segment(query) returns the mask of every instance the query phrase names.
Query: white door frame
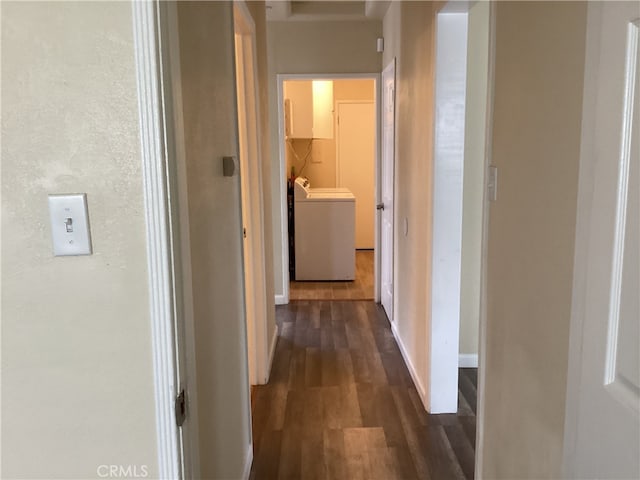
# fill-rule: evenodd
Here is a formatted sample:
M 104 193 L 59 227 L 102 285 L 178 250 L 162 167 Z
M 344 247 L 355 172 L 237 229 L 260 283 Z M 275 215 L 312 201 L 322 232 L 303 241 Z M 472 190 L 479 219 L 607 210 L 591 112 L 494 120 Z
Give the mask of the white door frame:
M 483 215 L 482 224 L 480 297 L 480 314 L 478 352 L 478 375 L 477 398 L 476 428 L 475 467 L 475 478 L 481 480 L 483 471 L 485 411 L 486 411 L 485 398 L 486 373 L 484 367 L 486 363 L 487 321 L 487 272 L 490 207 L 491 200 L 488 194 L 489 171 L 492 155 L 493 115 L 495 64 L 495 54 L 496 4 L 490 1 L 489 25 L 488 66 L 486 114 L 485 147 L 484 163 L 485 179 L 482 207 Z M 458 2 L 450 1 L 440 12 L 468 13 L 475 2 Z
M 151 2 L 132 2 L 135 59 L 137 74 L 143 180 L 144 184 L 150 306 L 154 375 L 158 465 L 159 478 L 196 478 L 200 476 L 199 462 L 197 397 L 195 375 L 195 353 L 189 244 L 188 211 L 180 78 L 180 67 L 176 3 L 155 1 Z M 177 427 L 175 413 L 175 398 L 182 387 L 186 390 L 188 418 L 182 428 Z M 178 200 L 170 203 L 170 197 Z
M 396 269 L 397 262 L 396 255 L 396 214 L 397 210 L 396 199 L 396 184 L 398 176 L 396 173 L 396 119 L 397 115 L 396 106 L 396 58 L 395 56 L 383 70 L 381 77 L 380 89 L 381 93 L 380 100 L 381 102 L 379 111 L 380 113 L 380 172 L 382 172 L 384 158 L 384 141 L 385 137 L 384 124 L 384 115 L 382 110 L 386 106 L 383 104 L 385 96 L 382 91 L 385 86 L 385 75 L 393 75 L 393 90 L 392 94 L 393 110 L 393 135 L 391 148 L 392 154 L 389 160 L 392 166 L 391 171 L 393 172 L 392 193 L 393 202 L 392 209 L 392 224 L 391 269 L 391 275 L 392 283 L 390 312 L 386 312 L 389 320 L 393 325 L 395 313 L 397 310 L 395 288 L 397 284 Z M 380 283 L 379 287 L 380 293 L 380 302 L 383 303 L 382 292 L 382 255 L 380 255 Z M 379 203 L 384 203 L 382 188 L 382 179 L 380 179 L 379 186 L 380 190 Z M 379 216 L 381 246 L 382 248 L 382 211 Z
M 375 198 L 378 203 L 380 196 L 380 183 L 379 179 L 380 159 L 380 73 L 353 73 L 345 74 L 340 74 L 277 74 L 277 83 L 278 127 L 279 178 L 281 217 L 282 221 L 281 225 L 280 238 L 282 265 L 282 296 L 276 295 L 276 304 L 288 304 L 290 296 L 289 286 L 290 282 L 289 269 L 287 192 L 286 185 L 287 174 L 286 169 L 286 162 L 284 112 L 284 82 L 290 80 L 337 80 L 360 79 L 370 79 L 374 81 L 374 98 L 376 114 L 375 143 Z M 380 302 L 380 260 L 379 256 L 380 222 L 376 214 L 374 228 L 375 232 L 374 247 L 374 298 L 375 302 Z
M 485 398 L 486 375 L 487 315 L 487 279 L 488 245 L 490 213 L 490 199 L 488 193 L 488 171 L 492 162 L 493 116 L 493 111 L 495 91 L 495 84 L 496 20 L 496 6 L 494 2 L 490 2 L 489 21 L 489 37 L 487 94 L 486 111 L 485 156 L 484 160 L 485 176 L 485 185 L 483 197 L 483 209 L 481 251 L 480 315 L 478 353 L 478 371 L 476 421 L 475 474 L 475 479 L 482 480 L 484 449 L 484 432 L 486 405 Z
M 241 145 L 246 141 L 246 148 L 240 148 L 240 154 L 247 157 L 240 159 L 240 166 L 243 216 L 247 222 L 248 237 L 246 243 L 247 248 L 243 253 L 245 260 L 244 272 L 249 371 L 250 385 L 267 384 L 270 364 L 269 357 L 270 350 L 267 335 L 267 309 L 266 286 L 263 199 L 262 176 L 262 160 L 260 144 L 260 112 L 257 76 L 256 37 L 256 27 L 245 1 L 234 1 L 235 33 L 241 37 L 242 45 L 241 49 L 244 95 L 238 92 L 238 97 L 245 112 L 239 112 L 239 121 L 244 118 L 246 126 L 239 125 L 239 133 L 245 131 L 246 139 L 240 139 Z
M 456 413 L 458 404 L 459 330 L 460 322 L 463 190 L 466 101 L 468 12 L 453 12 L 448 9 L 449 3 L 436 16 L 436 34 L 434 67 L 434 93 L 432 211 L 430 306 L 430 320 L 427 331 L 429 358 L 429 369 L 426 404 L 430 413 Z M 462 108 L 462 115 L 458 115 L 458 107 Z M 455 110 L 449 107 L 455 105 Z

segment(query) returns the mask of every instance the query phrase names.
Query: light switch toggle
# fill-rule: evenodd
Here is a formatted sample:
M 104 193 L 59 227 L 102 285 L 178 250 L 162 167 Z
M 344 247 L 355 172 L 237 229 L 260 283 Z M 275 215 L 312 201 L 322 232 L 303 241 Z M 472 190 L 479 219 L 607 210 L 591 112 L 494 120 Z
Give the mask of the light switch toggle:
M 87 194 L 70 194 L 68 195 L 49 195 L 48 199 L 53 245 L 54 256 L 83 255 L 88 255 L 92 253 L 87 202 Z

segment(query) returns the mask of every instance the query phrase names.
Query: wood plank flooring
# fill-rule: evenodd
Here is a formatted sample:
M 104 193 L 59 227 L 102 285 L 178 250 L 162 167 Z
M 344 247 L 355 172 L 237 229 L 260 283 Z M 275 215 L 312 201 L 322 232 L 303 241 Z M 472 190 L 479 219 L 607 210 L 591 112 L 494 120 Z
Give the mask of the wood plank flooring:
M 269 385 L 254 387 L 252 394 L 254 457 L 250 478 L 258 480 L 293 479 L 369 480 L 420 479 L 472 479 L 474 467 L 476 393 L 477 378 L 476 369 L 460 369 L 459 413 L 448 415 L 430 415 L 425 412 L 391 331 L 384 310 L 372 301 L 299 301 L 276 308 L 280 332 Z
M 321 300 L 325 299 L 346 300 L 372 300 L 374 297 L 374 250 L 356 250 L 356 273 L 354 281 L 294 281 L 290 282 L 290 300 Z

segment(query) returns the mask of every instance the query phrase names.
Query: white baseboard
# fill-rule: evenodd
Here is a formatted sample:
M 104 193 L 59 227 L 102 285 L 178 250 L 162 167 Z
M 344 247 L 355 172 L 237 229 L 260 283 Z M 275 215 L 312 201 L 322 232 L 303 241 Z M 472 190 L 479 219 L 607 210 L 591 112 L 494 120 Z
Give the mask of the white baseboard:
M 284 295 L 275 294 L 275 304 L 278 305 L 285 305 L 289 303 L 287 297 Z
M 478 354 L 459 354 L 459 368 L 478 368 Z
M 242 476 L 243 480 L 248 480 L 250 476 L 251 469 L 253 460 L 253 446 L 250 442 L 249 447 L 246 455 L 245 462 L 244 471 Z
M 393 322 L 391 325 L 392 332 L 395 338 L 400 350 L 411 376 L 424 408 L 427 410 L 427 402 L 426 391 L 407 352 L 403 342 L 399 333 L 396 327 L 397 323 Z
M 267 384 L 269 380 L 276 348 L 278 337 L 278 325 L 276 325 L 274 333 L 272 338 L 271 343 L 268 360 L 268 365 L 266 382 Z

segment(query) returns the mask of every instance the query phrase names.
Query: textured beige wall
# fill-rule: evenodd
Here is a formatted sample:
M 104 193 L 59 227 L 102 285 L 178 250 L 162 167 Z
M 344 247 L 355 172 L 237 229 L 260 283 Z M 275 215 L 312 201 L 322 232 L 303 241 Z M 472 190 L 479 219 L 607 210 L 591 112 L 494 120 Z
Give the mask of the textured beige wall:
M 396 136 L 395 263 L 396 277 L 395 282 L 394 315 L 397 331 L 416 372 L 423 383 L 419 388 L 425 393 L 429 368 L 428 361 L 430 299 L 429 298 L 431 246 L 433 135 L 433 74 L 435 18 L 435 5 L 430 2 L 404 2 L 391 4 L 384 19 L 385 44 L 384 61 L 385 66 L 396 56 Z M 406 219 L 409 231 L 405 237 L 403 226 Z
M 382 55 L 376 52 L 376 39 L 382 35 L 382 23 L 378 21 L 292 22 L 268 22 L 267 27 L 268 39 L 269 77 L 269 112 L 271 157 L 273 161 L 271 184 L 273 203 L 272 213 L 274 238 L 274 263 L 275 295 L 283 294 L 282 245 L 286 240 L 282 235 L 281 197 L 285 188 L 285 178 L 281 178 L 279 164 L 280 159 L 278 125 L 277 74 L 344 73 L 374 73 L 380 71 Z
M 98 465 L 147 466 L 150 478 L 157 477 L 156 436 L 144 214 L 131 8 L 130 3 L 2 3 L 2 478 L 97 478 Z M 87 192 L 94 253 L 90 256 L 53 257 L 46 194 Z
M 233 8 L 231 2 L 178 2 L 178 13 L 181 65 L 190 231 L 197 373 L 201 471 L 202 478 L 230 479 L 241 478 L 250 442 L 250 415 L 243 288 L 243 267 L 239 176 L 224 177 L 222 173 L 222 156 L 238 155 L 233 30 Z
M 460 328 L 460 339 L 459 346 L 461 354 L 477 354 L 480 313 L 481 247 L 483 220 L 483 203 L 485 160 L 488 68 L 489 38 L 489 17 L 490 3 L 477 1 L 468 14 L 467 71 L 467 84 L 465 114 L 466 119 L 465 132 L 465 149 L 463 183 L 463 228 L 461 261 Z
M 382 69 L 386 68 L 393 59 L 396 58 L 396 82 L 398 66 L 401 60 L 401 41 L 400 37 L 401 33 L 401 16 L 402 2 L 391 2 L 383 19 L 383 28 L 384 48 L 382 62 Z
M 262 158 L 262 183 L 263 193 L 265 269 L 267 309 L 267 338 L 270 345 L 276 329 L 274 295 L 274 266 L 273 259 L 274 243 L 273 216 L 272 173 L 273 169 L 277 170 L 277 156 L 275 162 L 271 156 L 270 141 L 268 88 L 269 84 L 266 27 L 267 29 L 265 5 L 263 1 L 251 1 L 247 3 L 255 23 L 256 33 L 257 78 L 259 93 L 260 125 L 261 142 L 260 146 Z
M 562 453 L 574 245 L 585 47 L 586 4 L 581 2 L 498 2 L 497 6 L 493 148 L 493 164 L 499 168 L 498 202 L 491 205 L 488 252 L 488 278 L 483 478 L 559 478 Z

